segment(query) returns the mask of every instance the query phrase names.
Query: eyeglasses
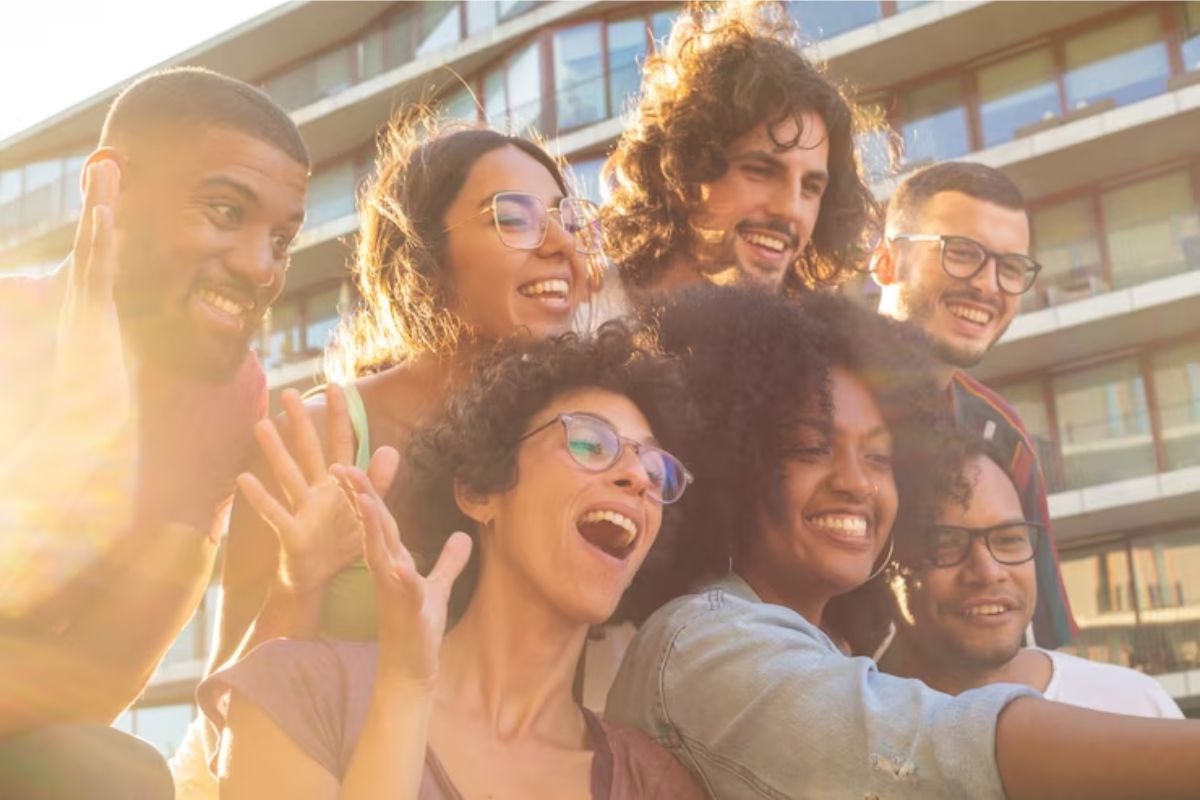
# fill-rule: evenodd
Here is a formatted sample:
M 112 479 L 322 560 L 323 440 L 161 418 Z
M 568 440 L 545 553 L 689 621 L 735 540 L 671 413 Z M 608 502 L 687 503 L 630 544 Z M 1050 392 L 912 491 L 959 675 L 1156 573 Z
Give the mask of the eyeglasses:
M 985 528 L 970 528 L 935 524 L 932 534 L 927 541 L 926 559 L 931 567 L 949 567 L 956 566 L 966 561 L 973 542 L 978 538 L 982 538 L 991 556 L 999 563 L 1005 565 L 1017 565 L 1033 559 L 1045 526 L 1030 522 L 1011 522 Z
M 988 249 L 969 237 L 928 234 L 897 234 L 888 238 L 895 241 L 926 242 L 939 242 L 941 249 L 941 265 L 945 273 L 951 277 L 964 280 L 971 280 L 985 267 L 990 258 L 997 264 L 997 281 L 1001 291 L 1010 295 L 1020 295 L 1031 289 L 1042 266 L 1028 255 L 1016 253 L 999 253 Z
M 568 451 L 576 463 L 589 472 L 603 472 L 616 464 L 622 455 L 626 446 L 632 448 L 646 472 L 651 484 L 650 496 L 664 505 L 678 501 L 694 478 L 677 458 L 664 450 L 621 436 L 609 422 L 593 415 L 581 413 L 559 413 L 554 418 L 523 435 L 518 441 L 522 441 L 558 423 L 562 423 Z
M 448 232 L 479 216 L 489 213 L 493 215 L 494 225 L 501 242 L 511 248 L 521 250 L 535 250 L 543 244 L 547 236 L 550 214 L 557 213 L 562 227 L 574 240 L 576 253 L 595 254 L 601 251 L 601 230 L 599 208 L 593 203 L 585 199 L 570 197 L 561 199 L 556 208 L 548 209 L 539 197 L 527 193 L 506 191 L 495 194 L 490 205 L 477 213 L 446 228 L 442 232 Z

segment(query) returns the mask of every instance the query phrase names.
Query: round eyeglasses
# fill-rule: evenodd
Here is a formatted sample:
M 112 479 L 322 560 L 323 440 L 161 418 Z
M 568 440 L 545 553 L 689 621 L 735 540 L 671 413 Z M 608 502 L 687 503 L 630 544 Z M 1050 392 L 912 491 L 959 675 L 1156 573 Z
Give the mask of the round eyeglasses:
M 522 192 L 506 191 L 494 194 L 489 205 L 473 215 L 445 228 L 443 232 L 448 232 L 480 216 L 491 212 L 497 234 L 503 244 L 511 248 L 521 250 L 533 250 L 541 247 L 547 236 L 550 214 L 557 213 L 562 227 L 574 240 L 576 253 L 595 254 L 601 251 L 601 229 L 599 208 L 592 202 L 581 198 L 567 197 L 560 200 L 556 207 L 549 209 L 538 196 Z
M 895 241 L 924 242 L 939 242 L 941 247 L 940 257 L 943 271 L 951 277 L 963 280 L 973 279 L 985 267 L 989 260 L 995 260 L 999 290 L 1007 294 L 1019 295 L 1028 291 L 1033 285 L 1042 266 L 1028 255 L 1016 253 L 999 253 L 988 249 L 971 238 L 960 236 L 925 234 L 895 234 L 888 238 Z
M 634 450 L 650 481 L 650 496 L 664 505 L 678 501 L 694 478 L 677 458 L 666 451 L 652 445 L 644 444 L 620 435 L 611 423 L 599 417 L 582 412 L 557 414 L 554 418 L 523 435 L 518 441 L 522 441 L 558 423 L 562 424 L 568 451 L 575 462 L 589 472 L 603 472 L 617 463 L 627 446 Z
M 927 542 L 926 558 L 930 566 L 939 567 L 957 566 L 967 560 L 974 539 L 982 538 L 993 559 L 1004 565 L 1017 565 L 1033 559 L 1040 539 L 1045 529 L 1041 524 L 1021 521 L 1005 523 L 985 528 L 971 528 L 936 524 Z

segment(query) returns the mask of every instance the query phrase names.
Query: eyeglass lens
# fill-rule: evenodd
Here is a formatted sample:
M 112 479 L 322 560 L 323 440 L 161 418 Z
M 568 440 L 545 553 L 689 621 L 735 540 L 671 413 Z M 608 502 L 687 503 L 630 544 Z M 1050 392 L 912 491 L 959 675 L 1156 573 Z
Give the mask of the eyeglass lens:
M 942 256 L 944 269 L 953 277 L 968 279 L 974 276 L 984 265 L 988 257 L 988 252 L 978 243 L 964 237 L 946 237 L 943 245 Z M 1031 286 L 1036 274 L 1036 266 L 1032 259 L 1018 254 L 996 254 L 999 287 L 1005 292 L 1011 294 L 1022 294 Z
M 1032 559 L 1036 548 L 1038 531 L 1035 527 L 1021 523 L 980 530 L 951 527 L 940 527 L 935 530 L 931 555 L 936 566 L 953 566 L 965 560 L 972 542 L 976 536 L 983 536 L 987 548 L 996 561 L 1003 564 L 1018 564 Z
M 544 241 L 547 232 L 549 213 L 540 198 L 528 194 L 513 192 L 506 192 L 497 195 L 494 202 L 496 228 L 502 243 L 511 248 L 529 250 L 538 248 Z M 577 252 L 594 253 L 600 250 L 600 225 L 598 212 L 593 203 L 576 198 L 567 198 L 560 202 L 558 210 L 563 228 L 574 237 Z
M 597 472 L 610 468 L 620 459 L 624 444 L 622 439 L 612 427 L 603 421 L 583 414 L 564 417 L 568 449 L 575 461 L 587 470 Z M 686 474 L 682 464 L 673 456 L 658 448 L 647 445 L 637 445 L 637 455 L 654 488 L 653 495 L 663 503 L 672 503 L 680 498 L 686 486 Z

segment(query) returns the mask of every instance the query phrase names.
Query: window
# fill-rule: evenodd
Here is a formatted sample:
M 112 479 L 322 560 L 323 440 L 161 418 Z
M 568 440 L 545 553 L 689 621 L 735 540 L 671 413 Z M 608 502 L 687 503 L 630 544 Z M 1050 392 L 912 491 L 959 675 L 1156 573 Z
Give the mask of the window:
M 601 186 L 601 170 L 606 158 L 600 157 L 575 162 L 570 165 L 569 185 L 572 189 L 572 193 L 576 193 L 598 204 L 602 202 L 604 193 Z
M 871 127 L 855 135 L 855 147 L 868 179 L 872 181 L 880 180 L 893 174 L 897 164 L 900 146 L 898 138 L 888 124 L 882 107 L 877 104 L 864 104 L 861 111 L 869 118 Z
M 19 227 L 20 221 L 21 169 L 12 169 L 5 171 L 0 171 L 0 234 Z
M 508 65 L 506 83 L 509 118 L 513 131 L 521 136 L 533 129 L 542 129 L 540 46 L 536 41 L 511 59 Z
M 609 65 L 608 90 L 610 115 L 621 114 L 627 107 L 631 97 L 636 96 L 640 88 L 641 67 L 646 55 L 646 25 L 643 19 L 637 18 L 608 24 L 608 61 Z
M 1111 263 L 1114 287 L 1130 286 L 1200 266 L 1200 224 L 1189 175 L 1181 171 L 1136 183 L 1104 194 L 1101 199 Z
M 467 87 L 463 87 L 442 99 L 442 118 L 472 122 L 477 122 L 479 112 L 474 95 Z
M 906 11 L 925 4 L 930 0 L 896 0 L 896 7 L 897 13 Z
M 165 758 L 173 755 L 182 741 L 188 727 L 195 715 L 195 708 L 190 702 L 172 705 L 136 707 L 123 713 L 112 726 L 117 729 L 138 736 L 156 747 Z
M 502 129 L 507 128 L 507 100 L 505 90 L 505 69 L 503 63 L 501 65 L 485 74 L 483 82 L 483 92 L 484 114 L 489 125 Z
M 265 82 L 264 90 L 286 109 L 299 108 L 343 90 L 354 83 L 353 67 L 357 58 L 358 43 L 354 43 L 325 53 Z
M 1121 624 L 1130 625 L 1136 622 L 1133 588 L 1126 552 L 1122 542 L 1063 554 L 1060 559 L 1061 572 L 1074 617 L 1080 628 Z
M 593 22 L 557 31 L 553 34 L 552 41 L 558 130 L 567 130 L 607 118 L 601 42 L 601 23 Z
M 1183 37 L 1182 48 L 1183 66 L 1186 71 L 1200 70 L 1200 2 L 1194 2 L 1183 3 Z
M 49 161 L 37 162 L 25 166 L 24 171 L 22 205 L 22 223 L 26 225 L 39 224 L 58 217 L 62 204 L 62 181 L 64 170 L 64 164 L 61 158 Z
M 384 49 L 387 68 L 393 68 L 407 63 L 414 59 L 415 51 L 413 40 L 413 31 L 415 12 L 414 6 L 404 6 L 400 12 L 394 14 L 387 20 L 384 30 Z
M 1069 110 L 1110 98 L 1118 105 L 1130 103 L 1165 91 L 1169 70 L 1168 56 L 1157 12 L 1126 19 L 1067 40 L 1065 44 L 1066 72 L 1064 76 Z
M 306 297 L 305 302 L 305 315 L 307 323 L 305 334 L 305 348 L 310 351 L 323 349 L 340 321 L 340 308 L 343 292 L 342 285 L 337 285 Z
M 499 18 L 497 6 L 493 0 L 476 0 L 466 3 L 467 31 L 468 35 L 473 35 L 494 27 L 498 22 Z
M 1132 560 L 1137 589 L 1140 621 L 1142 625 L 1139 647 L 1132 660 L 1136 666 L 1152 673 L 1194 668 L 1200 655 L 1200 595 L 1196 592 L 1200 584 L 1200 530 L 1193 529 L 1171 534 L 1135 539 L 1132 548 Z
M 652 35 L 656 42 L 665 42 L 669 37 L 673 24 L 679 13 L 679 8 L 667 10 L 656 13 L 651 16 L 651 27 Z
M 1200 342 L 1170 349 L 1155 355 L 1153 364 L 1155 388 L 1167 469 L 1177 469 L 1200 465 Z M 1200 582 L 1192 585 L 1200 588 Z
M 970 150 L 965 112 L 963 106 L 959 79 L 954 77 L 915 89 L 901 96 L 900 101 L 903 120 L 901 127 L 904 144 L 904 162 L 911 164 L 950 159 L 963 155 Z
M 63 209 L 65 213 L 74 214 L 82 210 L 82 194 L 80 190 L 82 169 L 87 157 L 86 155 L 78 155 L 67 158 L 65 162 Z
M 1037 380 L 1023 383 L 1007 385 L 1000 390 L 1005 399 L 1010 403 L 1024 423 L 1033 441 L 1040 466 L 1047 484 L 1047 490 L 1052 493 L 1063 489 L 1062 464 L 1058 448 L 1053 440 L 1042 380 Z
M 1132 358 L 1054 378 L 1053 383 L 1060 443 L 1066 483 L 1069 488 L 1079 488 L 1156 473 L 1157 465 L 1150 427 L 1146 394 L 1138 363 Z
M 877 0 L 802 0 L 798 2 L 788 2 L 789 10 L 799 24 L 803 34 L 814 39 L 826 39 L 870 23 L 882 18 L 882 3 Z
M 460 13 L 458 2 L 440 1 L 434 2 L 425 2 L 420 4 L 417 14 L 418 26 L 418 42 L 415 55 L 422 56 L 434 52 L 460 40 L 461 36 Z
M 383 29 L 376 29 L 367 33 L 359 44 L 359 73 L 360 79 L 366 79 L 382 73 L 385 69 L 384 50 L 385 33 Z
M 1102 275 L 1101 253 L 1091 197 L 1087 197 L 1058 204 L 1040 209 L 1031 214 L 1031 224 L 1036 258 L 1044 267 L 1037 280 L 1037 293 L 1044 296 L 1047 304 L 1052 305 L 1091 295 L 1106 289 Z
M 355 213 L 355 199 L 356 179 L 354 158 L 347 158 L 323 167 L 314 173 L 310 181 L 308 195 L 306 224 L 312 227 Z
M 265 367 L 272 368 L 295 360 L 302 352 L 299 304 L 285 301 L 274 304 L 265 322 L 265 352 L 261 355 Z
M 980 114 L 984 146 L 988 147 L 1012 140 L 1017 130 L 1059 112 L 1059 100 L 1052 55 L 1050 49 L 1039 49 L 981 69 L 977 75 L 980 99 Z

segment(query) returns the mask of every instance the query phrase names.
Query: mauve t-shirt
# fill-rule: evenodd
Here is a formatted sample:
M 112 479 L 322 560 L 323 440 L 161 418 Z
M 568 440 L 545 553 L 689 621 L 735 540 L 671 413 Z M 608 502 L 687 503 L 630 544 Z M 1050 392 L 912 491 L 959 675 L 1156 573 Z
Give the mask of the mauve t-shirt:
M 196 691 L 201 710 L 220 728 L 225 724 L 231 692 L 256 704 L 305 753 L 340 780 L 348 767 L 368 713 L 377 666 L 377 643 L 280 640 L 264 643 L 236 664 L 212 674 Z M 652 738 L 638 730 L 601 721 L 584 708 L 593 756 L 590 794 L 594 800 L 700 800 L 708 796 L 686 769 Z M 418 800 L 463 800 L 432 750 L 428 749 Z

